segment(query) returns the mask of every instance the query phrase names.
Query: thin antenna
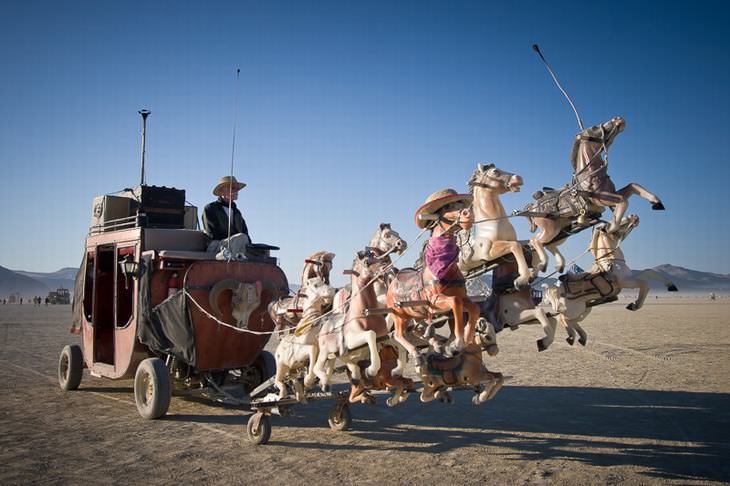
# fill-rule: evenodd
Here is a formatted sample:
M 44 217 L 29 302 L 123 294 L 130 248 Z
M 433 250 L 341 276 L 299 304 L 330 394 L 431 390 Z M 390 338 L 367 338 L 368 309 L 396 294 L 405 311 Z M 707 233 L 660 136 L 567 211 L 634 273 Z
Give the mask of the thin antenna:
M 234 164 L 236 141 L 238 107 L 239 90 L 240 68 L 236 68 L 235 89 L 234 116 L 233 124 L 232 145 L 230 168 L 230 174 L 231 178 L 229 182 L 228 213 L 228 240 L 230 245 L 231 229 L 232 225 L 232 218 L 233 214 L 232 209 L 232 190 L 233 186 Z M 230 246 L 229 247 L 229 261 L 231 257 L 230 252 Z
M 552 77 L 555 83 L 567 100 L 573 110 L 577 120 L 579 126 L 581 131 L 583 131 L 584 127 L 581 119 L 573 102 L 567 93 L 563 88 L 557 78 L 548 62 L 546 60 L 537 44 L 533 44 L 532 48 L 538 54 L 548 70 Z
M 151 111 L 143 109 L 137 112 L 142 116 L 143 125 L 142 132 L 141 157 L 141 168 L 140 185 L 145 185 L 145 156 L 146 134 L 146 122 L 147 118 L 151 113 Z
M 233 176 L 234 160 L 236 144 L 237 121 L 238 109 L 239 85 L 240 72 L 240 68 L 236 68 L 236 74 L 234 112 L 233 126 L 232 143 L 231 161 L 230 168 L 230 175 Z

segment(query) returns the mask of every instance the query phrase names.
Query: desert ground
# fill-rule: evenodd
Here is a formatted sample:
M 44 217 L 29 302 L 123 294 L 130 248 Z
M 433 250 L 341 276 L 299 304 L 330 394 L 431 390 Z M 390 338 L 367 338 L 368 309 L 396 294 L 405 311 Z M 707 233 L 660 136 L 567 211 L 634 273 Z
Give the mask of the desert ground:
M 730 481 L 730 298 L 711 302 L 706 298 L 650 299 L 638 313 L 625 310 L 626 301 L 597 307 L 584 323 L 590 337 L 586 348 L 568 346 L 560 329 L 553 347 L 539 354 L 534 342 L 542 333 L 536 325 L 499 333 L 501 354 L 488 360 L 488 367 L 513 377 L 494 400 L 475 408 L 469 392 L 455 393 L 456 404 L 420 403 L 416 394 L 400 407 L 387 408 L 381 397 L 377 406 L 353 406 L 353 428 L 347 432 L 330 431 L 326 418 L 331 403 L 319 402 L 297 407 L 294 417 L 274 417 L 270 444 L 252 448 L 245 440 L 246 411 L 216 406 L 210 402 L 174 396 L 168 417 L 155 421 L 143 421 L 136 412 L 130 381 L 110 381 L 90 377 L 86 371 L 79 391 L 61 392 L 56 379 L 57 358 L 63 345 L 80 341 L 78 336 L 70 334 L 70 307 L 0 306 L 0 367 L 2 390 L 0 401 L 0 484 L 57 483 L 160 483 L 285 484 L 348 483 L 375 484 L 482 483 L 497 484 L 700 484 Z

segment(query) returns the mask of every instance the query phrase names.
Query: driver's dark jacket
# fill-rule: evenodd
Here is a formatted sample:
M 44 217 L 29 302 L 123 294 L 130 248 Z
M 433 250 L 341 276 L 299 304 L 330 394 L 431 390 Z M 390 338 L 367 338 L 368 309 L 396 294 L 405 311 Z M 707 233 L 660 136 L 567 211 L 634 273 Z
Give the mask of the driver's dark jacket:
M 228 238 L 228 216 L 223 208 L 229 206 L 220 199 L 205 206 L 202 217 L 203 225 L 203 229 L 210 239 L 215 240 L 222 240 Z M 231 205 L 232 220 L 231 225 L 231 236 L 241 233 L 246 233 L 250 237 L 246 223 L 236 205 L 234 201 Z

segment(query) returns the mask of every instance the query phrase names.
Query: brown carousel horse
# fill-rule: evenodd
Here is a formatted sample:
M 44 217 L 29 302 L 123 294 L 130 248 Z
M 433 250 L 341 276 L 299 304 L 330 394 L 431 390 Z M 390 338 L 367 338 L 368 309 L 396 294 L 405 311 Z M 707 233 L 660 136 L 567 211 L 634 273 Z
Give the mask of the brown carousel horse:
M 571 234 L 596 224 L 605 207 L 611 207 L 614 213 L 608 228 L 609 232 L 616 231 L 628 207 L 628 199 L 633 195 L 638 195 L 652 203 L 652 210 L 665 210 L 664 206 L 657 196 L 640 185 L 632 182 L 617 190 L 608 173 L 607 152 L 614 140 L 624 129 L 626 124 L 623 118 L 617 116 L 605 123 L 584 129 L 575 138 L 570 156 L 573 169 L 573 182 L 557 190 L 548 188 L 535 194 L 536 202 L 526 206 L 524 213 L 529 218 L 532 232 L 539 228 L 540 232 L 530 240 L 539 257 L 539 269 L 544 272 L 547 267 L 547 256 L 543 248 L 548 249 L 556 257 L 556 269 L 560 272 L 564 270 L 565 260 L 557 247 Z
M 458 249 L 454 240 L 455 253 L 452 260 L 441 267 L 442 273 L 438 278 L 429 267 L 428 257 L 422 270 L 410 269 L 401 270 L 390 283 L 387 293 L 387 304 L 391 311 L 394 322 L 395 332 L 394 339 L 406 349 L 411 356 L 421 359 L 415 345 L 405 337 L 410 319 L 430 321 L 434 314 L 451 312 L 453 316 L 455 338 L 450 347 L 450 351 L 459 351 L 474 340 L 476 321 L 479 317 L 479 308 L 468 298 L 463 275 L 458 267 Z M 470 195 L 457 194 L 452 188 L 432 194 L 416 213 L 416 224 L 422 228 L 432 225 L 433 234 L 426 248 L 437 238 L 454 238 L 451 234 L 459 228 L 469 231 L 474 218 L 469 206 L 472 199 Z M 469 315 L 465 326 L 464 322 L 464 311 Z
M 378 348 L 378 339 L 388 335 L 388 329 L 384 315 L 379 313 L 369 313 L 368 309 L 379 308 L 378 300 L 372 283 L 374 279 L 381 278 L 388 265 L 376 257 L 375 253 L 366 250 L 358 252 L 351 270 L 345 272 L 351 275 L 352 295 L 344 312 L 330 313 L 317 323 L 320 327 L 318 335 L 319 355 L 313 371 L 319 379 L 323 389 L 327 388 L 334 369 L 335 358 L 339 358 L 347 367 L 353 380 L 361 380 L 360 362 L 367 359 L 370 363 L 365 372 L 366 376 L 375 377 L 381 368 L 380 354 Z M 302 334 L 308 331 L 312 324 L 299 326 L 295 334 Z

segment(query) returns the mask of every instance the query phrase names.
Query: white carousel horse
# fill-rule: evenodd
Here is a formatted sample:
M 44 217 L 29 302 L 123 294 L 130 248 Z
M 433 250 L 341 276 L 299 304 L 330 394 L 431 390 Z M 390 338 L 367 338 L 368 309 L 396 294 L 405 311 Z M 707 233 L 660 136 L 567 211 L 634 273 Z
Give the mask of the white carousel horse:
M 284 382 L 290 372 L 308 366 L 308 370 L 304 379 L 304 387 L 309 388 L 314 384 L 316 377 L 314 370 L 314 365 L 319 355 L 318 330 L 316 326 L 309 326 L 309 331 L 297 336 L 294 332 L 282 336 L 275 352 L 276 369 L 275 384 L 279 391 L 279 397 L 282 399 L 286 397 L 286 386 Z M 296 310 L 286 309 L 297 314 L 301 311 L 301 324 L 310 323 L 322 315 L 325 311 L 331 307 L 335 292 L 321 277 L 313 277 L 304 282 L 304 286 L 299 290 L 298 303 L 302 308 Z M 304 397 L 302 388 L 297 387 L 296 394 L 298 400 L 302 401 Z M 293 296 L 290 301 L 282 304 L 293 303 Z M 270 309 L 274 309 L 273 305 Z
M 464 231 L 459 234 L 461 249 L 459 260 L 459 268 L 466 276 L 470 270 L 481 266 L 490 261 L 511 253 L 517 262 L 519 276 L 514 281 L 515 288 L 526 288 L 534 275 L 529 268 L 521 245 L 517 240 L 516 231 L 510 222 L 499 197 L 506 192 L 518 192 L 523 183 L 523 177 L 500 170 L 493 164 L 484 165 L 480 163 L 468 183 L 474 197 L 473 210 L 476 229 L 473 237 Z
M 569 334 L 568 343 L 573 344 L 576 331 L 580 337 L 579 342 L 585 346 L 587 335 L 579 324 L 590 312 L 592 308 L 589 304 L 593 301 L 609 299 L 616 296 L 625 288 L 639 289 L 638 299 L 628 305 L 627 309 L 634 311 L 642 307 L 649 291 L 649 280 L 655 280 L 664 284 L 670 292 L 678 289 L 671 280 L 650 269 L 634 274 L 626 263 L 620 244 L 640 222 L 638 216 L 631 215 L 622 219 L 617 228 L 611 232 L 603 226 L 594 227 L 590 248 L 595 260 L 590 272 L 564 278 L 561 286 L 551 285 L 545 291 L 545 296 L 556 313 L 556 317 L 566 328 Z
M 542 230 L 530 240 L 539 257 L 539 270 L 546 271 L 548 258 L 543 248 L 547 248 L 556 258 L 556 269 L 560 272 L 564 270 L 565 260 L 558 248 L 571 233 L 564 231 L 577 222 L 579 227 L 587 228 L 586 220 L 590 215 L 596 220 L 606 207 L 611 207 L 614 213 L 608 229 L 609 233 L 616 230 L 628 207 L 628 199 L 633 195 L 638 195 L 652 203 L 652 210 L 665 210 L 664 206 L 657 196 L 640 185 L 632 182 L 617 190 L 607 171 L 608 167 L 607 158 L 603 159 L 603 154 L 625 127 L 625 120 L 618 116 L 604 123 L 584 129 L 574 140 L 570 156 L 573 169 L 573 179 L 570 185 L 558 190 L 547 190 L 547 193 L 537 192 L 537 201 L 526 208 L 532 231 Z

